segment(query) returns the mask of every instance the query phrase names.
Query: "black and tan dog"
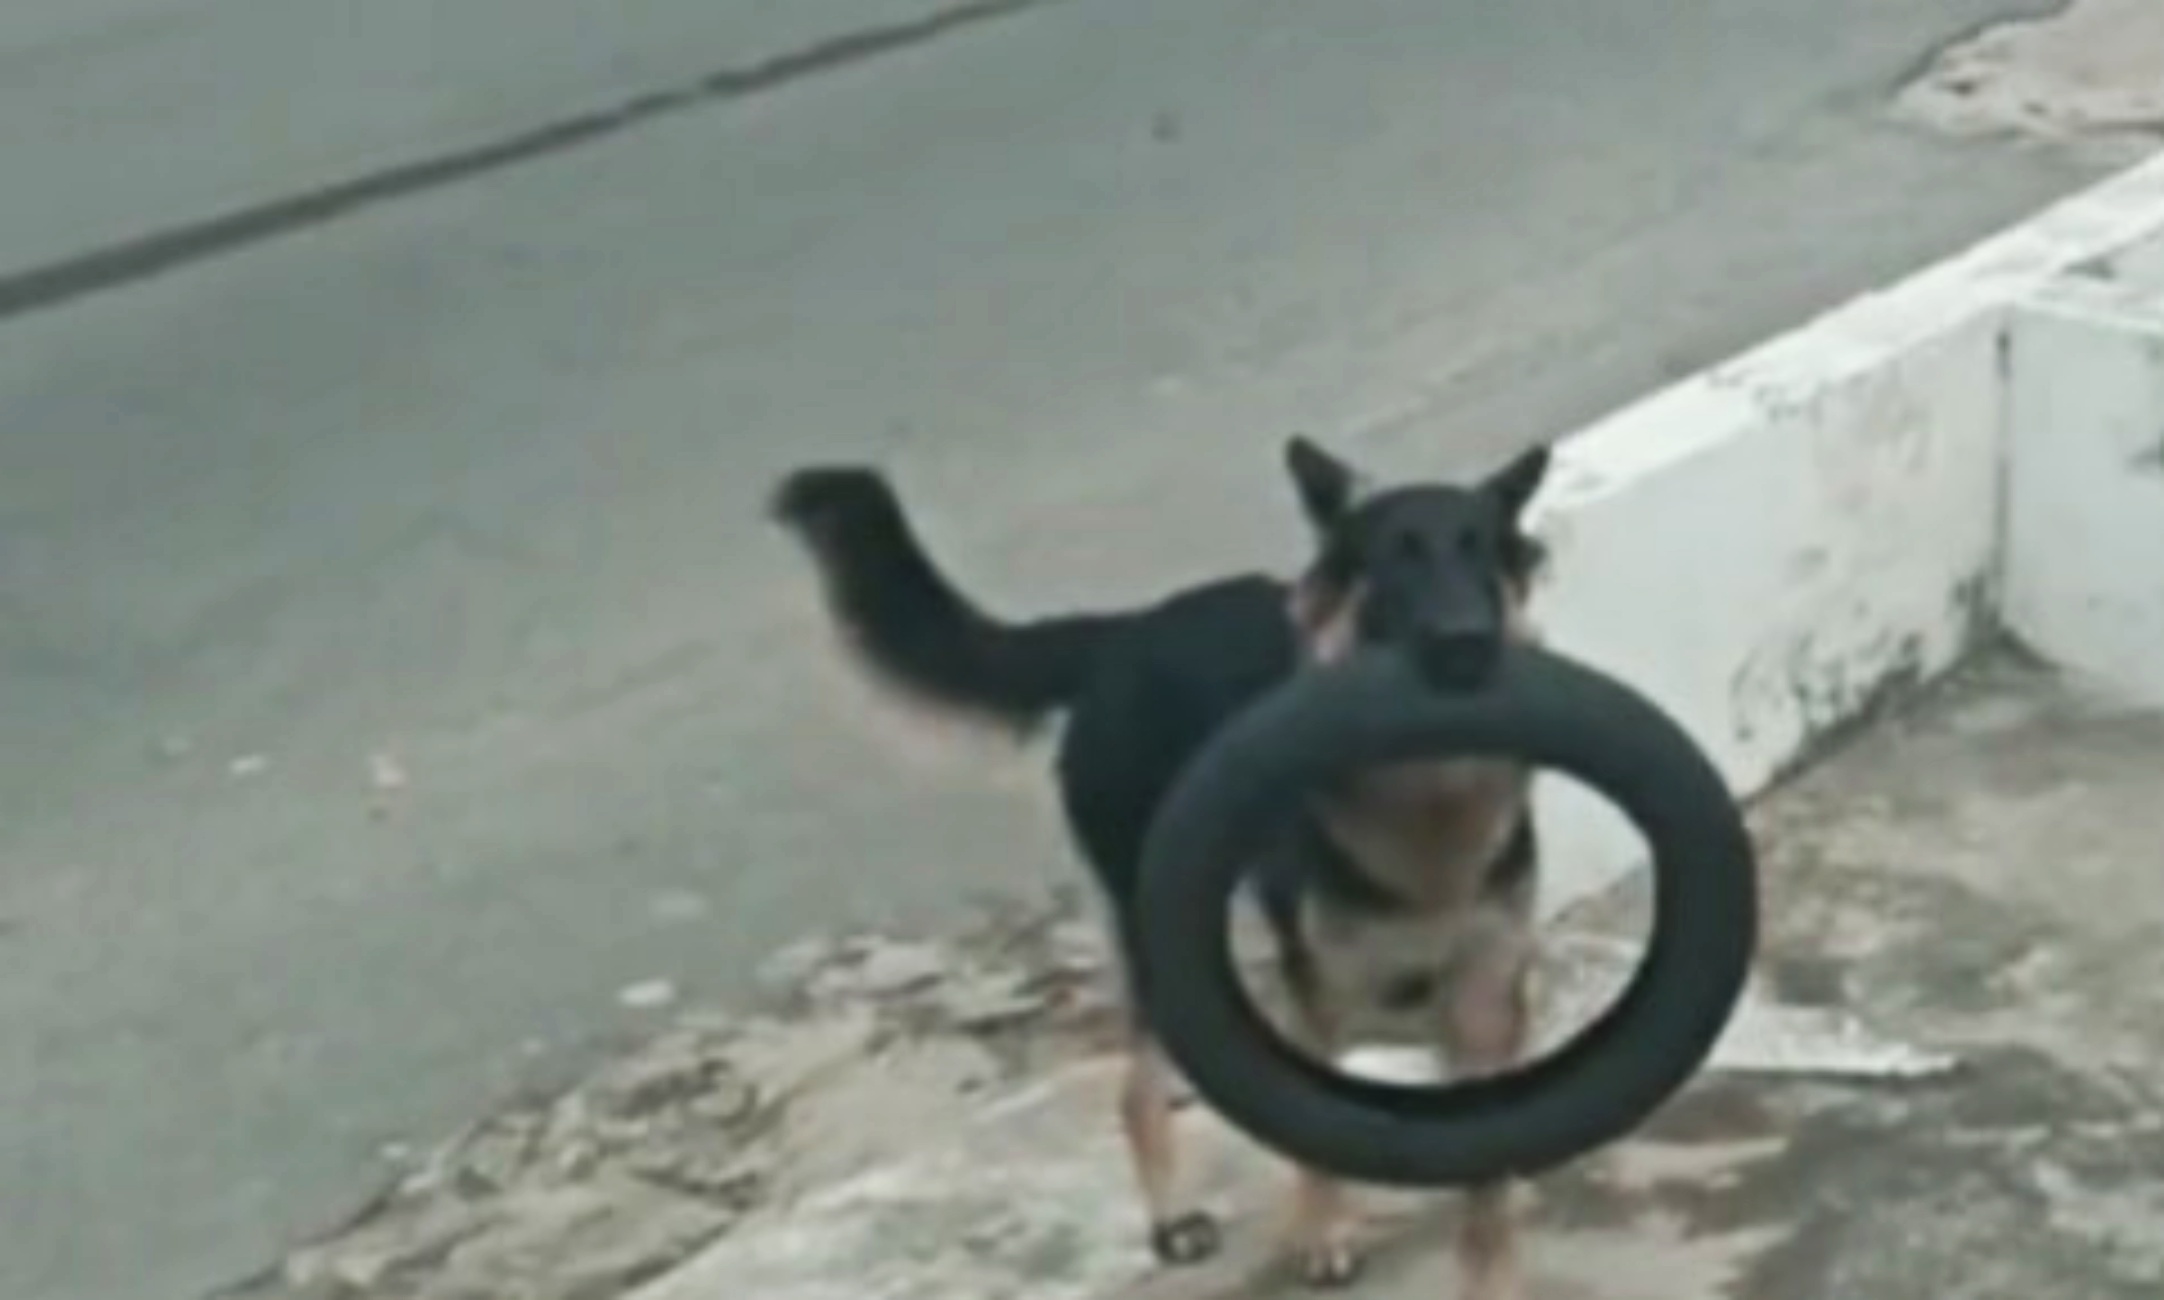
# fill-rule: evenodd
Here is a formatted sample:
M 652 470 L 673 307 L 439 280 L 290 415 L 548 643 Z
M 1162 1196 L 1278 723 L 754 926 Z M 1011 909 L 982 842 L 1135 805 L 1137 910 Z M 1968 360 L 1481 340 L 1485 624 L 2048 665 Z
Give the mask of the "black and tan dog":
M 1069 829 L 1118 922 L 1130 917 L 1143 841 L 1157 804 L 1182 766 L 1225 720 L 1287 675 L 1361 645 L 1388 644 L 1422 657 L 1432 672 L 1477 674 L 1505 641 L 1534 635 L 1524 612 L 1541 551 L 1521 521 L 1548 468 L 1545 448 L 1524 453 L 1482 483 L 1370 489 L 1350 467 L 1303 437 L 1286 444 L 1286 464 L 1316 540 L 1313 561 L 1294 583 L 1248 574 L 1191 587 L 1143 608 L 1011 622 L 994 619 L 957 591 L 926 553 L 887 481 L 872 468 L 799 469 L 780 485 L 772 508 L 815 557 L 834 619 L 863 666 L 913 700 L 1024 731 L 1057 711 L 1067 714 L 1055 770 Z M 1506 1068 L 1524 1047 L 1537 865 L 1526 771 L 1506 764 L 1452 760 L 1369 770 L 1291 810 L 1272 850 L 1255 865 L 1255 895 L 1274 935 L 1299 1037 L 1325 1053 L 1355 1034 L 1416 1035 L 1460 1075 Z M 1146 1024 L 1130 1014 L 1131 1060 L 1119 1107 L 1159 1259 L 1182 1264 L 1210 1256 L 1220 1243 L 1216 1222 L 1176 1195 L 1169 1072 Z M 1321 1172 L 1298 1171 L 1289 1243 L 1308 1281 L 1342 1285 L 1360 1271 L 1353 1221 L 1342 1186 Z M 1472 1191 L 1458 1238 L 1468 1300 L 1511 1300 L 1521 1291 L 1508 1186 Z

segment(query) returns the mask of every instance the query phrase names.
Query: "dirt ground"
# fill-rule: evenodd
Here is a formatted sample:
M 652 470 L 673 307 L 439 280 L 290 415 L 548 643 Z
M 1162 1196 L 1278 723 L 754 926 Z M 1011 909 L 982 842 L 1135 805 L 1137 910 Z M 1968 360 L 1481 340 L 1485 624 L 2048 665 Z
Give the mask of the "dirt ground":
M 392 1175 L 356 1213 L 229 1296 L 297 1300 L 597 1300 L 622 1294 L 716 1241 L 762 1209 L 906 1155 L 926 1134 L 961 1124 L 990 1094 L 1103 1045 L 1105 1000 L 1099 930 L 1066 898 L 1036 911 L 988 913 L 976 928 L 938 943 L 856 935 L 798 943 L 768 962 L 761 1005 L 739 1013 L 683 1011 L 662 1031 L 567 1089 L 517 1099 L 428 1151 L 386 1151 Z
M 1753 809 L 1766 872 L 1768 929 L 1756 989 L 1707 1073 L 1639 1136 L 1538 1184 L 1528 1199 L 1537 1300 L 1818 1300 L 2020 1294 L 2098 1300 L 2152 1295 L 2164 1262 L 2164 962 L 2164 893 L 2150 886 L 2164 810 L 2164 717 L 2129 711 L 2002 653 L 1968 668 Z M 976 932 L 939 944 L 859 936 L 790 949 L 771 964 L 771 1005 L 741 1018 L 694 1014 L 573 1089 L 512 1107 L 424 1154 L 351 1223 L 297 1253 L 243 1294 L 296 1300 L 567 1300 L 946 1295 L 1176 1300 L 1289 1291 L 1267 1232 L 1283 1180 L 1272 1162 L 1191 1108 L 1197 1174 L 1234 1224 L 1225 1256 L 1197 1271 L 1162 1272 L 1147 1261 L 1112 1124 L 1103 953 L 1092 918 L 1066 902 L 1038 914 L 990 916 Z M 1629 969 L 1644 919 L 1637 887 L 1627 886 L 1571 910 L 1556 925 L 1548 1034 L 1564 1032 Z M 1447 1200 L 1378 1194 L 1369 1199 L 1376 1253 L 1361 1294 L 1448 1295 Z

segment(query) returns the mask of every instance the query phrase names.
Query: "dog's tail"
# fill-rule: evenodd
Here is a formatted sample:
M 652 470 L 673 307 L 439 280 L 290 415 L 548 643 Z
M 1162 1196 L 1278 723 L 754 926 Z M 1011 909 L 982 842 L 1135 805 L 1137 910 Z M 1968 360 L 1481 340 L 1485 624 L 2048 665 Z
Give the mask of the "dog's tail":
M 1089 614 L 1015 622 L 1000 621 L 979 609 L 955 588 L 925 551 L 889 482 L 874 468 L 844 466 L 797 469 L 784 478 L 771 498 L 770 513 L 804 544 L 819 568 L 830 611 L 869 667 L 905 692 L 935 704 L 985 716 L 1023 733 L 1077 696 L 1100 649 L 1126 620 L 1119 614 Z

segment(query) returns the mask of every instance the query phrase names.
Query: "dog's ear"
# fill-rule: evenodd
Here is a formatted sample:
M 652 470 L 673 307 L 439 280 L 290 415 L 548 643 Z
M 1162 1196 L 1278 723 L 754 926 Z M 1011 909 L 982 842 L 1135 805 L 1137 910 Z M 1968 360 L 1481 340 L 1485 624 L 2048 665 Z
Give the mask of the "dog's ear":
M 1284 456 L 1286 468 L 1293 481 L 1301 507 L 1312 526 L 1321 531 L 1330 530 L 1351 508 L 1358 492 L 1359 475 L 1346 463 L 1326 451 L 1304 435 L 1294 435 L 1285 443 Z
M 1505 517 L 1515 523 L 1519 519 L 1545 479 L 1551 460 L 1550 448 L 1544 443 L 1524 452 L 1490 476 L 1483 488 L 1500 506 Z

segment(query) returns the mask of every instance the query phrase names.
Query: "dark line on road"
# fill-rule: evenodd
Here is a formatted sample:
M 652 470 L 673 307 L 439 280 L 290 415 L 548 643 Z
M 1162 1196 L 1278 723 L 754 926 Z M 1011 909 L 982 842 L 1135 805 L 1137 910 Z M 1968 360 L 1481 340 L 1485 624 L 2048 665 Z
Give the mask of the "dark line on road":
M 720 70 L 678 87 L 645 93 L 605 109 L 568 117 L 490 143 L 397 166 L 197 222 L 169 228 L 68 258 L 0 276 L 0 321 L 51 308 L 348 216 L 359 211 L 607 138 L 666 115 L 746 97 L 937 39 L 960 29 L 1044 6 L 1055 0 L 972 0 L 910 22 L 845 34 L 746 68 Z

